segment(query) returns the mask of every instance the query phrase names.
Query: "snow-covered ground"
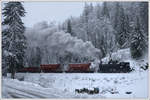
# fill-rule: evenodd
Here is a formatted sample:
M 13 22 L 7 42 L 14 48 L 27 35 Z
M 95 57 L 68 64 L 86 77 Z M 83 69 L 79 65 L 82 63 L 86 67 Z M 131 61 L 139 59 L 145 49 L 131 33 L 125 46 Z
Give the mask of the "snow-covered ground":
M 53 88 L 44 88 L 37 84 L 35 84 L 31 82 L 19 81 L 16 79 L 3 78 L 2 81 L 2 97 L 5 98 L 71 98 L 76 97 L 70 93 L 67 92 L 63 93 L 63 91 L 57 90 Z
M 18 73 L 17 76 L 18 79 L 24 77 L 24 81 L 13 80 L 9 79 L 3 79 L 3 97 L 9 97 L 5 94 L 15 94 L 12 92 L 14 92 L 18 93 L 16 95 L 20 97 L 28 98 L 32 97 L 39 98 L 86 98 L 147 98 L 148 96 L 148 71 L 144 71 L 144 72 L 135 73 L 119 74 L 112 74 L 92 73 L 84 73 L 86 74 L 80 73 L 46 73 L 48 74 L 42 73 L 38 74 L 37 72 L 36 74 L 30 73 Z M 99 94 L 92 94 L 94 95 L 83 93 L 85 94 L 81 94 L 75 93 L 75 89 L 78 89 L 87 88 L 92 90 L 94 87 L 99 88 L 100 92 Z M 34 93 L 34 95 L 30 96 L 29 97 L 26 93 L 30 94 L 30 95 Z M 131 94 L 126 94 L 126 92 L 131 92 Z M 16 90 L 18 89 L 17 88 L 21 90 L 21 92 Z M 14 89 L 16 91 L 11 91 Z M 65 94 L 69 94 L 70 95 L 65 95 Z
M 145 71 L 140 69 L 141 66 L 145 65 L 148 60 L 148 58 L 146 57 L 139 60 L 133 60 L 130 55 L 129 50 L 130 49 L 125 49 L 117 52 L 112 55 L 114 59 L 116 59 L 120 61 L 129 61 L 131 66 L 131 67 L 135 69 L 136 70 L 130 73 L 78 73 L 17 73 L 16 76 L 17 79 L 13 80 L 9 78 L 9 74 L 8 77 L 2 79 L 2 97 L 5 98 L 12 98 L 16 97 L 21 98 L 148 98 L 148 70 Z M 87 88 L 93 90 L 93 88 L 99 88 L 99 93 L 97 94 L 86 94 L 88 93 L 79 94 L 75 92 L 75 89 L 81 89 L 83 88 Z M 107 62 L 108 58 L 109 57 L 103 58 L 103 62 Z M 23 80 L 24 81 L 19 81 L 19 80 Z

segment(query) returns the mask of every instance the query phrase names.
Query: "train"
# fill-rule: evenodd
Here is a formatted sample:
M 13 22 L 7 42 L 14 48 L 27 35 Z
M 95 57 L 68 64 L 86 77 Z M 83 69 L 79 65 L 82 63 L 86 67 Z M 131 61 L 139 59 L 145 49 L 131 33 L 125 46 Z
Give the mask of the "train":
M 92 72 L 90 73 L 95 72 L 91 70 L 90 67 L 91 63 L 86 63 L 88 64 L 71 64 L 67 65 L 69 66 L 69 69 L 66 71 L 64 72 L 71 73 L 88 73 Z
M 61 64 L 41 64 L 40 67 L 26 67 L 18 70 L 18 72 L 22 72 L 25 73 L 23 72 L 36 73 L 64 73 L 62 72 L 67 73 L 92 73 L 96 72 L 94 70 L 90 68 L 91 64 L 92 63 L 86 63 L 82 64 L 68 64 L 68 69 L 65 70 L 61 69 Z M 121 62 L 119 63 L 113 63 L 103 64 L 99 64 L 99 68 L 97 72 L 102 73 L 128 73 L 132 71 L 132 69 L 130 67 L 130 63 L 128 62 Z
M 128 62 L 119 62 L 121 63 L 116 63 L 104 64 L 100 64 L 98 72 L 105 73 L 127 73 L 132 71 L 133 69 L 130 68 L 130 63 Z

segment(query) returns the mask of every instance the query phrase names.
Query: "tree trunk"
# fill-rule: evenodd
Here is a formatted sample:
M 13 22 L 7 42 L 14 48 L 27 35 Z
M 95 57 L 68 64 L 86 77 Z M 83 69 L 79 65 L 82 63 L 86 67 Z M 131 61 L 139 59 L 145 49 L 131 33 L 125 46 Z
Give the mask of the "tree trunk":
M 11 68 L 11 78 L 14 79 L 15 79 L 15 68 Z
M 15 78 L 16 66 L 15 58 L 13 57 L 12 56 L 10 62 L 11 62 L 10 66 L 11 70 L 11 78 L 14 79 Z
M 11 74 L 11 78 L 14 79 L 15 77 L 15 72 L 12 72 Z

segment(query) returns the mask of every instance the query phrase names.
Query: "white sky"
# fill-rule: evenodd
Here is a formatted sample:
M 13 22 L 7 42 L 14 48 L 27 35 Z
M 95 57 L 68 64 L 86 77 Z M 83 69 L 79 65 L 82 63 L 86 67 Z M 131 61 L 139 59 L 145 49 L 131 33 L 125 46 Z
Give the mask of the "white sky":
M 24 16 L 23 21 L 25 25 L 25 26 L 30 27 L 36 23 L 39 22 L 44 21 L 48 21 L 48 22 L 52 21 L 56 21 L 58 23 L 60 22 L 61 23 L 66 19 L 71 16 L 76 16 L 74 17 L 80 16 L 80 15 L 82 12 L 84 6 L 84 2 L 24 2 L 23 4 L 26 11 L 27 12 L 25 18 Z
M 70 16 L 76 17 L 80 16 L 83 10 L 85 3 L 86 2 L 48 2 L 48 1 L 43 2 L 37 1 L 39 2 L 24 1 L 23 4 L 25 9 L 27 13 L 26 12 L 24 19 L 23 17 L 23 21 L 26 27 L 31 27 L 35 24 L 42 21 L 47 21 L 48 23 L 54 21 L 57 23 L 61 23 L 65 21 L 67 18 L 72 17 Z M 93 5 L 97 4 L 95 3 L 101 3 L 99 2 L 92 2 Z M 7 2 L 2 2 L 2 8 L 4 7 L 4 3 L 5 3 Z M 87 2 L 90 3 L 91 3 L 91 2 Z

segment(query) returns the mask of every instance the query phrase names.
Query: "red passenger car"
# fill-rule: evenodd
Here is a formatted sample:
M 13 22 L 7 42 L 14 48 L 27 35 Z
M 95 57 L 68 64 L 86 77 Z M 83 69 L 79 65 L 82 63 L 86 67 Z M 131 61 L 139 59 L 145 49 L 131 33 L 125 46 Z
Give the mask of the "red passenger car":
M 60 72 L 60 64 L 44 64 L 40 65 L 40 68 L 42 72 Z
M 91 63 L 86 63 L 88 64 L 69 64 L 69 67 L 68 72 L 89 72 L 90 71 L 90 67 Z
M 20 72 L 28 72 L 35 73 L 40 72 L 40 68 L 38 67 L 26 67 L 17 71 Z

